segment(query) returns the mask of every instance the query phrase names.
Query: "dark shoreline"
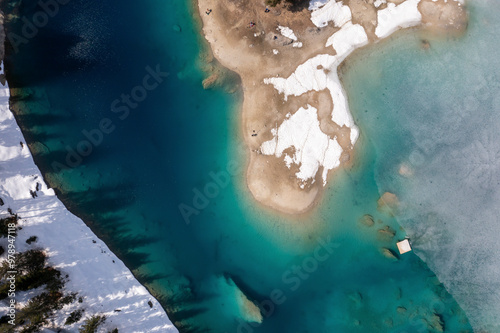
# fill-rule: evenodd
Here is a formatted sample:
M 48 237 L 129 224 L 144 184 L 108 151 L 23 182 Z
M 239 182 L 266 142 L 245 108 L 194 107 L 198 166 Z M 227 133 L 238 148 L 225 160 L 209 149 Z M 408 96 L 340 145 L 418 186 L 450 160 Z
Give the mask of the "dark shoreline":
M 25 141 L 35 165 L 39 169 L 45 183 L 54 190 L 56 196 L 63 204 L 68 212 L 74 215 L 84 222 L 98 238 L 104 242 L 109 248 L 124 264 L 139 283 L 146 288 L 152 297 L 156 299 L 179 332 L 181 328 L 176 325 L 177 322 L 173 306 L 168 305 L 169 301 L 158 292 L 151 286 L 144 282 L 145 278 L 137 274 L 137 268 L 127 257 L 110 235 L 105 233 L 100 232 L 93 222 L 92 213 L 86 213 L 77 205 L 72 202 L 60 189 L 56 182 L 51 181 L 51 178 L 47 176 L 52 169 L 50 165 L 44 165 L 36 152 L 35 144 L 41 144 L 30 135 L 30 131 L 20 116 L 20 112 L 22 108 L 21 102 L 26 99 L 23 95 L 23 87 L 15 87 L 9 85 L 10 96 L 9 103 L 9 108 L 12 113 Z M 9 41 L 6 37 L 9 27 L 4 17 L 2 22 L 0 22 L 0 39 L 4 39 L 0 47 L 0 56 L 3 62 L 4 78 L 9 82 L 17 82 L 11 71 L 12 67 L 8 60 L 10 56 L 14 53 Z M 0 12 L 3 16 L 5 2 L 0 4 Z M 14 12 L 17 13 L 18 7 L 14 7 Z M 28 89 L 28 100 L 31 95 Z M 16 93 L 21 92 L 21 94 Z

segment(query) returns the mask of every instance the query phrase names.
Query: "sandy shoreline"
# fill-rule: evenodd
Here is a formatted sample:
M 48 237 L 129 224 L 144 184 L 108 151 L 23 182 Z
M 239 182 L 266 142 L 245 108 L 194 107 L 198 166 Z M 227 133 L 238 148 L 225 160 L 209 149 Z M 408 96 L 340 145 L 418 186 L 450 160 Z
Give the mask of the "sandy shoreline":
M 211 48 L 214 57 L 222 65 L 240 75 L 244 94 L 241 109 L 241 132 L 250 154 L 245 181 L 252 196 L 263 205 L 287 214 L 301 214 L 309 212 L 318 204 L 326 184 L 332 177 L 338 167 L 349 167 L 353 162 L 354 147 L 359 134 L 348 108 L 346 97 L 337 73 L 338 66 L 356 49 L 373 43 L 400 29 L 423 24 L 437 33 L 464 32 L 468 17 L 462 4 L 456 1 L 409 0 L 403 1 L 370 1 L 350 0 L 344 5 L 333 0 L 312 12 L 306 7 L 291 11 L 281 5 L 267 8 L 264 2 L 254 0 L 245 2 L 236 0 L 221 2 L 213 0 L 197 0 L 203 28 L 203 33 Z

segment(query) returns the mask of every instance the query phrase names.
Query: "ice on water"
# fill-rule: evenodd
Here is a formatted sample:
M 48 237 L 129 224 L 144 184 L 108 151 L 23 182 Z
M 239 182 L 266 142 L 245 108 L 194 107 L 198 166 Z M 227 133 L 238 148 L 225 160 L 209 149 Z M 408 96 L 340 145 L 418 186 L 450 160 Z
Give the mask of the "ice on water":
M 381 191 L 391 188 L 398 188 L 401 201 L 406 207 L 399 220 L 412 238 L 415 251 L 437 275 L 465 311 L 476 331 L 500 332 L 500 62 L 497 56 L 500 45 L 494 34 L 500 27 L 497 19 L 500 9 L 493 1 L 471 2 L 472 14 L 469 36 L 455 44 L 457 50 L 436 49 L 433 60 L 420 66 L 417 61 L 410 65 L 416 67 L 408 71 L 409 91 L 404 93 L 411 99 L 400 106 L 409 110 L 410 114 L 396 115 L 400 130 L 405 133 L 404 139 L 412 142 L 412 147 L 402 156 L 391 155 L 393 164 L 405 163 L 412 168 L 413 177 L 396 177 L 388 171 L 380 170 L 381 177 L 379 181 Z

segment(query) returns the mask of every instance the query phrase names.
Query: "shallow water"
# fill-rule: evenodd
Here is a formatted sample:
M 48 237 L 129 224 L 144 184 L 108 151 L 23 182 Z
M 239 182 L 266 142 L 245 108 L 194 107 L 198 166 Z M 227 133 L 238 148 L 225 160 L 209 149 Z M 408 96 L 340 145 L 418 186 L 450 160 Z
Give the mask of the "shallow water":
M 6 62 L 10 87 L 19 88 L 17 118 L 43 172 L 69 208 L 83 218 L 110 246 L 159 299 L 182 331 L 245 332 L 427 332 L 436 315 L 444 321 L 446 332 L 472 331 L 462 310 L 423 261 L 413 253 L 406 254 L 397 261 L 389 260 L 379 252 L 384 247 L 396 251 L 395 242 L 407 235 L 395 218 L 377 210 L 377 200 L 383 190 L 404 191 L 388 182 L 394 177 L 394 162 L 385 156 L 394 150 L 411 151 L 411 144 L 402 139 L 404 128 L 398 131 L 400 106 L 394 99 L 379 102 L 381 86 L 406 87 L 398 90 L 398 97 L 415 90 L 414 82 L 396 73 L 423 58 L 417 39 L 408 41 L 404 34 L 384 46 L 374 47 L 370 65 L 349 71 L 345 77 L 353 111 L 362 130 L 354 168 L 336 172 L 319 209 L 308 217 L 290 218 L 275 215 L 258 206 L 248 194 L 244 182 L 245 152 L 237 132 L 239 125 L 238 103 L 241 94 L 228 95 L 219 89 L 203 91 L 198 57 L 200 50 L 198 32 L 186 2 L 175 1 L 168 4 L 160 0 L 108 2 L 73 0 L 18 52 L 9 52 Z M 147 67 L 157 67 L 170 74 L 125 116 L 125 111 L 111 112 L 111 104 L 123 94 L 130 94 L 148 73 Z M 263 324 L 250 323 L 235 295 L 237 287 L 262 308 Z M 92 151 L 80 159 L 68 155 L 71 150 L 87 153 L 84 130 L 94 133 L 103 119 L 110 119 L 106 127 L 116 126 L 110 134 L 96 135 Z M 36 10 L 35 1 L 23 1 L 19 14 L 31 17 Z M 377 230 L 389 226 L 398 233 L 393 239 L 384 239 Z M 358 221 L 365 214 L 374 215 L 375 225 L 368 228 Z M 388 77 L 372 68 L 396 68 Z M 450 42 L 460 51 L 460 41 L 441 41 L 444 51 Z M 22 26 L 13 22 L 6 27 L 19 32 Z M 363 75 L 370 75 L 370 86 L 362 79 Z M 385 112 L 392 102 L 394 113 Z M 60 170 L 69 160 L 71 167 Z M 363 113 L 368 104 L 371 112 Z

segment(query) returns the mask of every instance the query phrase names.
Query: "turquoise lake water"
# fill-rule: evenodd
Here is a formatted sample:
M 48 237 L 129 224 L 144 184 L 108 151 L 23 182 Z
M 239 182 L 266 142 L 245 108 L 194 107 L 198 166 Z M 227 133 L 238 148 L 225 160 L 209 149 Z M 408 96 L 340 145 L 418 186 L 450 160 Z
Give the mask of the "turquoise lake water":
M 288 218 L 272 214 L 254 203 L 244 185 L 245 153 L 238 133 L 240 92 L 228 95 L 222 89 L 204 90 L 201 83 L 199 30 L 193 21 L 188 1 L 72 1 L 27 43 L 8 51 L 6 62 L 9 85 L 18 89 L 16 117 L 43 173 L 71 211 L 83 218 L 157 297 L 182 332 L 437 332 L 440 321 L 445 332 L 472 332 L 468 317 L 424 262 L 414 253 L 404 254 L 396 262 L 381 255 L 382 247 L 396 252 L 395 243 L 412 231 L 412 236 L 418 234 L 404 216 L 398 219 L 377 210 L 377 200 L 384 191 L 400 192 L 403 200 L 416 200 L 414 190 L 396 172 L 403 161 L 419 161 L 414 153 L 417 140 L 406 140 L 411 132 L 402 124 L 419 121 L 417 112 L 409 107 L 419 94 L 434 98 L 430 93 L 445 82 L 430 79 L 430 75 L 449 81 L 449 68 L 437 65 L 444 59 L 460 58 L 463 46 L 478 36 L 470 34 L 461 39 L 431 40 L 431 51 L 423 52 L 418 33 L 402 33 L 391 41 L 369 48 L 349 62 L 343 75 L 353 114 L 362 132 L 353 169 L 337 171 L 318 210 L 306 218 Z M 125 110 L 121 95 L 139 92 L 145 76 L 158 67 L 163 74 L 157 77 L 158 86 L 148 92 L 143 101 Z M 252 323 L 236 297 L 238 288 L 261 308 L 263 323 Z M 37 10 L 36 1 L 22 1 L 17 15 L 31 17 Z M 188 219 L 178 211 L 181 204 L 199 207 Z M 366 214 L 372 215 L 376 224 L 369 228 L 358 221 Z M 384 237 L 378 230 L 388 226 L 398 233 L 394 238 Z M 22 21 L 7 23 L 8 32 L 21 32 Z M 198 193 L 208 189 L 211 196 L 199 202 Z M 91 148 L 85 133 L 94 133 Z M 95 134 L 100 125 L 110 133 Z M 462 90 L 448 90 L 460 99 Z M 424 72 L 425 67 L 434 63 L 433 72 Z M 472 10 L 472 21 L 481 16 Z M 437 115 L 443 111 L 434 106 Z

